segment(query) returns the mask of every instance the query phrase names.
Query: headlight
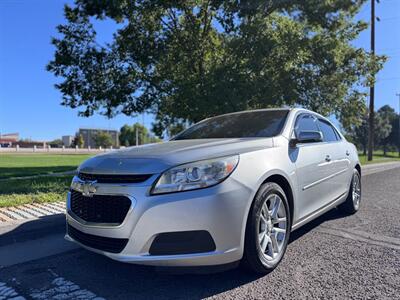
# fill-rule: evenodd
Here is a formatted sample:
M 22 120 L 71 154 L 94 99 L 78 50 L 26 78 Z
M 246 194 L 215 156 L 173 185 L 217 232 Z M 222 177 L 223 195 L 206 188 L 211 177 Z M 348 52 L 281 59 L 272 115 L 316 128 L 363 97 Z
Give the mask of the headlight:
M 182 165 L 175 167 L 164 172 L 158 180 L 152 190 L 150 194 L 157 194 L 177 192 L 203 188 L 215 185 L 227 178 L 234 170 L 237 165 L 240 157 L 236 154 L 235 156 L 219 158 L 195 162 Z

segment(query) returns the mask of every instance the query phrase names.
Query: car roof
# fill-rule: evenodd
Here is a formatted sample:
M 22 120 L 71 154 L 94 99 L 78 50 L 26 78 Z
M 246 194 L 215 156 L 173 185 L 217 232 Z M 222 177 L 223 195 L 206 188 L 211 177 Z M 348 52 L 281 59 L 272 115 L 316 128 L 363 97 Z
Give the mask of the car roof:
M 214 116 L 210 117 L 204 119 L 197 123 L 200 123 L 210 119 L 213 118 L 238 114 L 249 113 L 267 111 L 286 111 L 292 115 L 293 116 L 297 114 L 298 113 L 308 113 L 313 115 L 319 118 L 323 119 L 327 121 L 333 125 L 331 121 L 329 119 L 318 113 L 308 109 L 297 107 L 283 107 L 279 108 L 266 108 L 260 109 L 246 110 L 228 113 Z
M 223 114 L 217 115 L 207 118 L 208 119 L 216 117 L 224 116 L 235 115 L 233 114 L 250 113 L 254 112 L 271 111 L 290 111 L 294 109 L 292 108 L 265 108 L 261 109 L 257 109 L 247 110 L 239 111 Z
M 203 121 L 211 118 L 223 116 L 236 115 L 234 114 L 248 113 L 266 111 L 287 111 L 293 113 L 301 112 L 304 113 L 309 113 L 329 121 L 327 118 L 320 114 L 311 110 L 303 108 L 297 107 L 284 107 L 280 108 L 268 108 L 258 109 L 246 110 L 234 112 L 223 114 L 213 116 L 202 120 Z

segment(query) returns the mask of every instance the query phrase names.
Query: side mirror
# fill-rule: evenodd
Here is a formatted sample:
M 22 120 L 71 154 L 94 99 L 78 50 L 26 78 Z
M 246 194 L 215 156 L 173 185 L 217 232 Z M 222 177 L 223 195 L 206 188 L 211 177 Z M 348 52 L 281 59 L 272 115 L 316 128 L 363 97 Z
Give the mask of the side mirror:
M 290 145 L 291 147 L 295 147 L 298 143 L 306 143 L 321 142 L 322 140 L 322 135 L 320 131 L 301 131 L 297 134 L 297 138 L 296 138 L 290 140 Z

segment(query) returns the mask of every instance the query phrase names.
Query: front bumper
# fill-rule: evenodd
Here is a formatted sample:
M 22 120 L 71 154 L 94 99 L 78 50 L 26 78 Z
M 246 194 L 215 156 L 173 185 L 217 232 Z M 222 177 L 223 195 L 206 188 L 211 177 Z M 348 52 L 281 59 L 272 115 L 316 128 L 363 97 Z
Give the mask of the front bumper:
M 122 224 L 115 226 L 82 222 L 71 213 L 69 195 L 67 201 L 67 223 L 75 229 L 86 234 L 110 238 L 129 239 L 126 245 L 120 253 L 107 252 L 81 245 L 90 250 L 104 255 L 112 259 L 123 262 L 162 266 L 198 266 L 221 265 L 241 260 L 243 253 L 244 235 L 248 209 L 251 196 L 251 190 L 244 186 L 233 177 L 229 178 L 220 184 L 206 189 L 159 195 L 150 196 L 149 191 L 154 177 L 143 183 L 137 184 L 97 184 L 96 189 L 96 194 L 103 195 L 124 195 L 131 199 L 132 204 Z M 197 253 L 166 255 L 150 255 L 149 250 L 154 240 L 159 234 L 172 232 L 195 231 L 208 231 L 215 243 L 215 251 Z M 67 232 L 66 240 L 75 241 Z

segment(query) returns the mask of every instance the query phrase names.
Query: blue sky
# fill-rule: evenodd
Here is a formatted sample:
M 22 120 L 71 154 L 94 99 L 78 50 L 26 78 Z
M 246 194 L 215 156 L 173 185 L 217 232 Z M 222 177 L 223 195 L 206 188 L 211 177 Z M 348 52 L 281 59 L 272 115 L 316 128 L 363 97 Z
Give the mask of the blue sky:
M 60 105 L 61 94 L 53 87 L 57 80 L 53 75 L 45 70 L 45 65 L 53 57 L 54 49 L 50 42 L 50 37 L 56 35 L 56 25 L 64 23 L 63 6 L 66 1 L 50 0 L 0 0 L 0 133 L 19 132 L 22 138 L 29 138 L 37 140 L 49 140 L 58 138 L 62 135 L 74 134 L 79 127 L 96 127 L 118 129 L 124 124 L 143 120 L 142 116 L 136 118 L 121 116 L 109 120 L 102 116 L 95 116 L 88 118 L 78 117 L 76 111 Z M 376 45 L 377 53 L 387 54 L 389 58 L 383 69 L 378 75 L 378 81 L 376 85 L 376 107 L 388 104 L 398 111 L 399 107 L 398 98 L 394 95 L 400 92 L 400 0 L 380 0 L 380 4 L 376 4 L 376 13 L 382 21 L 376 24 Z M 111 37 L 115 27 L 110 22 L 100 23 L 98 28 L 105 40 Z M 369 31 L 364 31 L 354 44 L 369 49 Z M 367 2 L 357 17 L 369 20 L 371 3 Z M 149 127 L 151 123 L 151 116 L 146 115 L 144 119 L 145 125 Z

